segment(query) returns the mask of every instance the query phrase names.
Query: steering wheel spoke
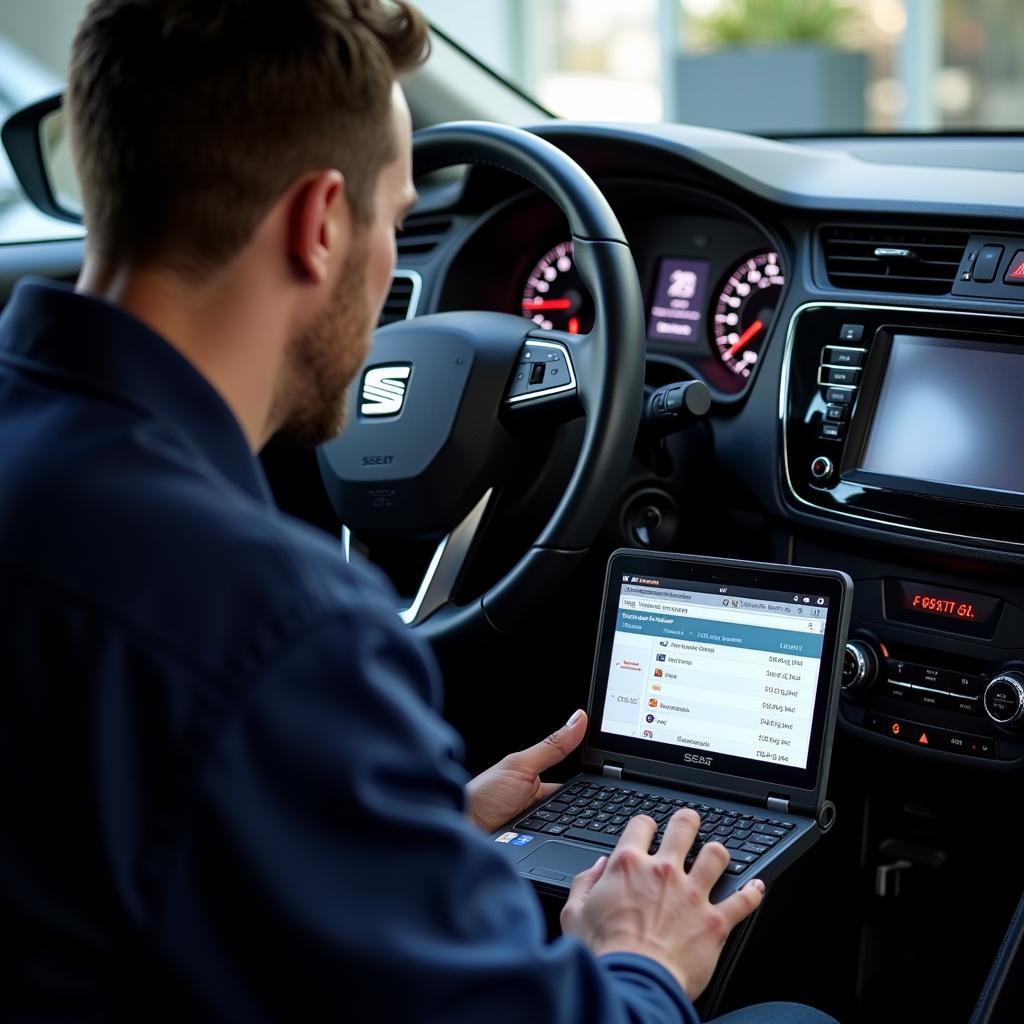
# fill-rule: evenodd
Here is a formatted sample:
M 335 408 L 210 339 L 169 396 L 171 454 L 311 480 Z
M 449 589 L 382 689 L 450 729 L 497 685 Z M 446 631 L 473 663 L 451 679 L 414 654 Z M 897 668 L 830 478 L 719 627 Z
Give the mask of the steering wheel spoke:
M 504 411 L 514 417 L 513 422 L 520 420 L 531 413 L 543 412 L 546 416 L 554 415 L 561 420 L 572 419 L 582 414 L 583 410 L 579 400 L 578 380 L 570 340 L 573 336 L 560 331 L 529 331 L 521 349 L 503 403 Z

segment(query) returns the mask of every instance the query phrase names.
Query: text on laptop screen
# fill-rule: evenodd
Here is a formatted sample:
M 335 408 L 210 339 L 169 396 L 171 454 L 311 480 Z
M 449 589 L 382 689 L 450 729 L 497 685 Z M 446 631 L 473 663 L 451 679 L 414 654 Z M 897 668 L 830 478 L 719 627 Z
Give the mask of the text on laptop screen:
M 822 596 L 629 576 L 622 579 L 601 731 L 607 733 L 806 769 L 829 601 Z

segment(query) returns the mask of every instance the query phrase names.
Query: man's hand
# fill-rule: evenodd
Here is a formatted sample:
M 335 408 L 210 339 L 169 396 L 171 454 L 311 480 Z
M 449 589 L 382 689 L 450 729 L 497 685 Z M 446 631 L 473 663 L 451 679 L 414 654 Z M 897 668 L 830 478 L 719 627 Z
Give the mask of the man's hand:
M 700 819 L 693 810 L 676 811 L 669 823 L 658 851 L 653 856 L 647 853 L 657 827 L 653 819 L 641 815 L 629 821 L 613 853 L 576 877 L 561 916 L 563 931 L 578 936 L 597 955 L 626 951 L 647 956 L 662 964 L 676 977 L 691 1000 L 696 999 L 708 984 L 730 931 L 760 905 L 765 886 L 755 879 L 717 905 L 709 903 L 709 893 L 729 863 L 728 851 L 718 842 L 709 843 L 700 850 L 688 874 L 682 867 L 699 829 Z
M 510 754 L 498 763 L 469 782 L 467 786 L 468 815 L 485 832 L 492 832 L 536 802 L 551 795 L 560 788 L 559 784 L 542 783 L 540 774 L 558 764 L 580 744 L 586 731 L 587 715 L 578 709 L 565 725 L 537 744 L 525 750 Z

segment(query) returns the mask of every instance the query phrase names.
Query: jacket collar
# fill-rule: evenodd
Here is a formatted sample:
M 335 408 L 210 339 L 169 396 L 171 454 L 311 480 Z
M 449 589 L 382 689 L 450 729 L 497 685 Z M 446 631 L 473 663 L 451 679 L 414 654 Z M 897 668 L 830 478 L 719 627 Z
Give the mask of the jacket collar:
M 258 460 L 253 456 L 235 415 L 206 378 L 170 343 L 124 310 L 97 298 L 75 292 L 70 286 L 37 279 L 27 279 L 18 284 L 0 319 L 0 360 L 60 376 L 72 389 L 100 392 L 104 397 L 164 421 L 184 444 L 229 480 L 258 500 L 273 503 L 270 490 Z

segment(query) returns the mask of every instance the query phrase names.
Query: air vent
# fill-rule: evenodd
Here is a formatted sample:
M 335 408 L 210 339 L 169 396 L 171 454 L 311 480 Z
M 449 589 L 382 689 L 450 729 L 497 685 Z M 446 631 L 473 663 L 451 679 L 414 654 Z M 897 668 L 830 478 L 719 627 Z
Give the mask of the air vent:
M 397 235 L 397 246 L 400 256 L 424 255 L 434 250 L 441 242 L 452 226 L 452 218 L 443 216 L 419 216 L 407 218 L 402 231 Z
M 853 225 L 826 225 L 821 230 L 826 270 L 830 282 L 837 288 L 934 295 L 949 293 L 969 238 L 968 232 L 927 228 Z
M 391 287 L 378 322 L 378 327 L 410 318 L 415 315 L 418 302 L 421 284 L 420 276 L 413 271 L 396 270 Z

